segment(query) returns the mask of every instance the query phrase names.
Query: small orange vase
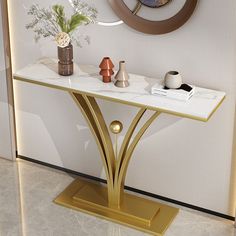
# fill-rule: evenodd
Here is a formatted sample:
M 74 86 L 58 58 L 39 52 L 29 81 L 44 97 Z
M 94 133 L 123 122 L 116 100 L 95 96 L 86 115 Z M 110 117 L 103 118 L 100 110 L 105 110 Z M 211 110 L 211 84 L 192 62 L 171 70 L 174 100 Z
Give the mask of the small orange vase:
M 112 82 L 111 81 L 111 77 L 114 73 L 113 69 L 114 67 L 114 65 L 109 57 L 104 57 L 102 61 L 99 66 L 101 68 L 100 75 L 102 75 L 103 79 L 103 82 L 106 83 Z

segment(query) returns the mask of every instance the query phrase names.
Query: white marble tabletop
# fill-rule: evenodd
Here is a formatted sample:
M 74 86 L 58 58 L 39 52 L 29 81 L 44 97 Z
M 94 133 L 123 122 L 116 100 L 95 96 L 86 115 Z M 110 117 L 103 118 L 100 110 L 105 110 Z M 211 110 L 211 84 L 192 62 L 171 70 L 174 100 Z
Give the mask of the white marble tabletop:
M 57 65 L 56 60 L 45 58 L 33 64 L 31 64 L 20 70 L 14 74 L 14 79 L 20 80 L 41 85 L 78 93 L 90 95 L 94 97 L 101 98 L 112 101 L 140 107 L 145 107 L 151 110 L 156 110 L 179 116 L 203 121 L 207 121 L 225 98 L 225 93 L 223 92 L 204 88 L 196 87 L 196 92 L 190 100 L 186 101 L 181 101 L 151 94 L 151 87 L 156 83 L 162 81 L 160 80 L 138 75 L 130 74 L 130 86 L 126 88 L 116 88 L 113 83 L 103 83 L 100 75 L 99 74 L 99 69 L 93 66 L 86 65 L 74 66 L 74 73 L 72 76 L 64 77 L 57 74 Z

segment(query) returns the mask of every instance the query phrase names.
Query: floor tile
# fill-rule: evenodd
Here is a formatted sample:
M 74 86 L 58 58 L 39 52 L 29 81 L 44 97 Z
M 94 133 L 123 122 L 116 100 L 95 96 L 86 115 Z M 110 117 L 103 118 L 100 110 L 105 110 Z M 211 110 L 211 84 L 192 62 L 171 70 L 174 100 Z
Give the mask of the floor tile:
M 71 182 L 75 179 L 75 176 L 43 166 L 18 159 L 17 162 L 11 162 L 0 158 L 0 236 L 142 236 L 147 234 L 104 220 L 79 212 L 62 207 L 53 203 L 52 200 Z M 236 236 L 234 227 L 232 222 L 228 221 L 191 210 L 181 208 L 180 212 L 164 236 Z

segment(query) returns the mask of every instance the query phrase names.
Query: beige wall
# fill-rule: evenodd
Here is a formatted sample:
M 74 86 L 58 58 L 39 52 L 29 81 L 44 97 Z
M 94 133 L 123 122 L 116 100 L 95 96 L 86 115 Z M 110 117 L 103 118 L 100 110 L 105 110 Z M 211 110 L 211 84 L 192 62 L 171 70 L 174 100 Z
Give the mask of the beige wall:
M 230 206 L 230 179 L 235 101 L 235 42 L 236 2 L 232 0 L 225 1 L 222 8 L 222 0 L 200 0 L 196 10 L 192 17 L 183 27 L 176 31 L 168 34 L 156 36 L 147 35 L 137 32 L 125 25 L 110 27 L 104 27 L 96 25 L 89 27 L 81 31 L 91 36 L 92 44 L 81 49 L 75 48 L 75 61 L 79 63 L 86 63 L 98 65 L 102 57 L 109 55 L 116 64 L 122 59 L 126 60 L 128 71 L 160 78 L 168 71 L 173 69 L 178 70 L 182 73 L 185 82 L 220 90 L 227 91 L 227 98 L 221 107 L 207 124 L 168 115 L 164 115 L 152 125 L 135 152 L 129 170 L 127 178 L 127 185 L 202 207 L 228 214 Z M 95 143 L 80 112 L 75 105 L 69 95 L 63 92 L 15 81 L 19 154 L 89 174 L 104 177 L 102 166 Z M 56 47 L 53 42 L 45 40 L 36 45 L 33 40 L 33 34 L 25 30 L 24 26 L 27 22 L 26 9 L 33 2 L 28 0 L 10 0 L 11 4 L 12 28 L 12 34 L 15 70 L 35 61 L 38 57 L 47 56 L 56 57 Z M 114 119 L 119 119 L 125 123 L 125 129 L 136 112 L 135 108 L 99 101 L 104 112 L 108 123 Z M 100 17 L 106 19 L 117 19 L 108 6 L 107 1 L 91 1 L 99 6 Z M 40 4 L 48 5 L 48 1 L 38 0 Z M 61 0 L 64 4 L 68 4 L 66 0 Z M 165 14 L 170 14 L 166 8 Z M 52 4 L 59 1 L 50 1 Z

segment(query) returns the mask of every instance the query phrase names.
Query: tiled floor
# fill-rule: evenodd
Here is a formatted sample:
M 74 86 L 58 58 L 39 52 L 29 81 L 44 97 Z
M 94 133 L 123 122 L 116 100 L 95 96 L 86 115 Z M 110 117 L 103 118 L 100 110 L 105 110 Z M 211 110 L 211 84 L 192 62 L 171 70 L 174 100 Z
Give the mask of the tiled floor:
M 141 232 L 103 220 L 97 218 L 89 215 L 78 212 L 56 205 L 51 201 L 74 179 L 74 177 L 59 171 L 21 160 L 19 160 L 15 163 L 0 159 L 0 236 L 93 236 L 135 236 L 148 235 Z M 232 222 L 188 210 L 181 210 L 179 214 L 171 226 L 164 236 L 236 236 Z

